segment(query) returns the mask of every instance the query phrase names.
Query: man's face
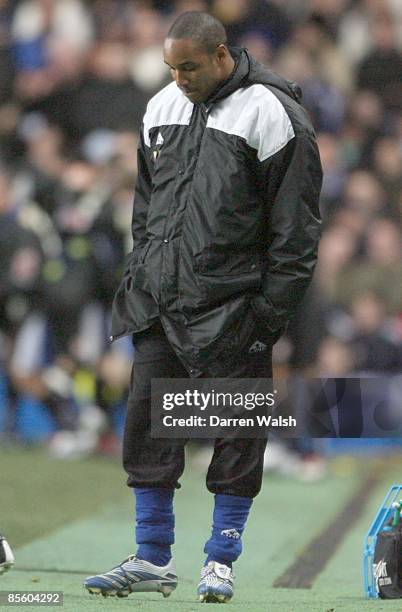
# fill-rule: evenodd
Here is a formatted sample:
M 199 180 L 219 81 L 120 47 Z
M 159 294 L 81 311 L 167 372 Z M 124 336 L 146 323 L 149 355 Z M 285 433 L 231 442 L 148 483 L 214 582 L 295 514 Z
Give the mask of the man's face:
M 224 73 L 224 67 L 227 51 L 225 47 L 221 46 L 217 47 L 216 51 L 210 54 L 204 50 L 191 39 L 175 39 L 167 38 L 164 47 L 164 62 L 170 66 L 172 76 L 177 85 L 191 102 L 198 103 L 204 102 L 218 86 L 221 81 L 225 78 Z

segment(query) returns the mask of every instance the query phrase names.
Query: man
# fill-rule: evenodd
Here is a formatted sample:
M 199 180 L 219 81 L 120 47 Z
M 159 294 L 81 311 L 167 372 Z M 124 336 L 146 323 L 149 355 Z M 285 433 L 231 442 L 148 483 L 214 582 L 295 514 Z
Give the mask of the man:
M 0 533 L 0 575 L 7 571 L 13 566 L 15 561 L 13 553 L 6 539 Z
M 150 430 L 150 378 L 203 377 L 268 378 L 272 375 L 271 349 L 308 287 L 315 263 L 319 231 L 318 201 L 321 182 L 321 168 L 313 130 L 299 100 L 298 88 L 264 68 L 243 49 L 228 49 L 223 25 L 206 13 L 190 12 L 180 15 L 170 29 L 164 47 L 165 62 L 169 65 L 174 81 L 150 100 L 145 114 L 138 157 L 139 169 L 132 223 L 134 247 L 129 257 L 126 274 L 114 300 L 113 337 L 131 333 L 136 350 L 124 439 L 124 465 L 136 498 L 137 553 L 107 573 L 86 579 L 85 587 L 92 593 L 123 596 L 135 591 L 160 591 L 167 597 L 178 583 L 170 548 L 174 540 L 173 494 L 184 467 L 184 440 L 151 439 Z M 206 602 L 227 602 L 233 595 L 232 565 L 241 552 L 241 537 L 253 499 L 260 491 L 265 439 L 217 439 L 207 477 L 207 487 L 215 496 L 212 534 L 205 546 L 206 559 L 198 589 L 199 600 Z

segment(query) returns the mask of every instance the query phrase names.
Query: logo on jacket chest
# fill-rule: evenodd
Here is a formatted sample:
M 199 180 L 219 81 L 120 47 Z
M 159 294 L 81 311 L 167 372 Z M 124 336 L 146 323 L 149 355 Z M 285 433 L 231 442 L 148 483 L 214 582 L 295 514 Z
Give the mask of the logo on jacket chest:
M 153 161 L 155 162 L 157 159 L 160 153 L 162 147 L 164 143 L 164 139 L 161 133 L 162 132 L 158 132 L 157 138 L 155 143 L 155 147 L 153 151 Z

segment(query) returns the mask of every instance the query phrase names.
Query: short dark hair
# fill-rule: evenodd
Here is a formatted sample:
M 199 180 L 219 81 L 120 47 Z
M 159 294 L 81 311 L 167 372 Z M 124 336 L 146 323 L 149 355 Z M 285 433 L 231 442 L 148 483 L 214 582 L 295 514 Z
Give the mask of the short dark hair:
M 207 13 L 199 11 L 188 11 L 180 15 L 171 26 L 166 38 L 179 39 L 189 38 L 195 41 L 208 53 L 213 53 L 216 48 L 221 44 L 226 44 L 227 40 L 226 31 L 222 23 L 211 15 Z

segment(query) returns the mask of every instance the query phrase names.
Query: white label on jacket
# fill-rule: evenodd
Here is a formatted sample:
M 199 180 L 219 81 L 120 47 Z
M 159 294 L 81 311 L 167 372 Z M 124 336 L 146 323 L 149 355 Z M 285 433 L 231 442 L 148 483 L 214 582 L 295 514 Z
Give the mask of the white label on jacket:
M 146 145 L 150 147 L 150 140 L 149 131 L 154 127 L 160 127 L 166 125 L 189 125 L 193 109 L 193 105 L 178 88 L 175 82 L 172 82 L 158 93 L 149 101 L 144 118 L 144 140 Z
M 257 150 L 258 160 L 263 161 L 272 156 L 287 144 L 295 135 L 290 119 L 283 106 L 276 96 L 263 85 L 257 84 L 246 88 L 241 88 L 226 98 L 213 105 L 207 123 L 207 127 L 244 138 L 249 146 Z

